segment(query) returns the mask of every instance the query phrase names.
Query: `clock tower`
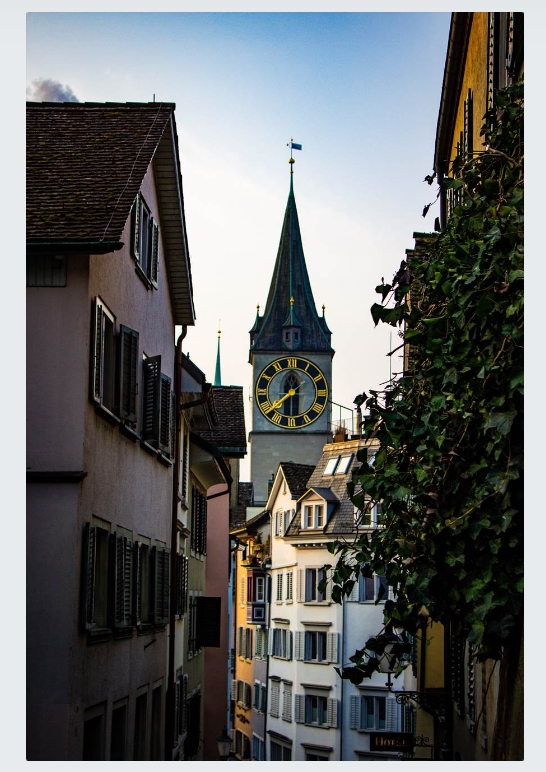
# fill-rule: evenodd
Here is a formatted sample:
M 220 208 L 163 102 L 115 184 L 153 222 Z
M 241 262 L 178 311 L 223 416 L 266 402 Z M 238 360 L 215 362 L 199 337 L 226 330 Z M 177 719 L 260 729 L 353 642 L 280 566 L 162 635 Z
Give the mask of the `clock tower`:
M 268 496 L 268 483 L 281 461 L 311 464 L 318 462 L 324 445 L 331 440 L 331 382 L 333 350 L 331 344 L 331 334 L 324 317 L 317 314 L 305 261 L 293 188 L 292 159 L 291 164 L 290 187 L 278 251 L 264 314 L 258 312 L 250 334 L 250 362 L 253 368 L 251 452 L 251 478 L 254 489 L 255 506 L 264 506 Z

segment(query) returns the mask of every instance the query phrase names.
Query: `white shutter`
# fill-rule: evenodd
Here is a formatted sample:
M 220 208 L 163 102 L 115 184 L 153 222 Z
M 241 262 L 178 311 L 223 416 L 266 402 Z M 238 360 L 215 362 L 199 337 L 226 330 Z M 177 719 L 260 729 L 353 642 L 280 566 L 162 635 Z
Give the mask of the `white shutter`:
M 276 681 L 271 682 L 271 703 L 270 714 L 275 717 L 279 716 L 280 687 L 280 683 Z
M 289 631 L 287 637 L 287 659 L 292 660 L 293 656 L 293 635 L 292 631 Z
M 295 694 L 295 701 L 294 718 L 297 723 L 305 723 L 305 695 L 299 694 Z
M 242 576 L 240 582 L 241 589 L 241 593 L 240 600 L 241 606 L 244 606 L 245 602 L 245 578 L 246 577 Z
M 232 679 L 231 684 L 231 699 L 234 701 L 238 700 L 237 699 L 237 681 L 236 679 Z
M 359 714 L 359 709 L 360 697 L 355 695 L 351 695 L 350 700 L 350 729 L 360 729 Z
M 291 713 L 292 703 L 292 687 L 288 684 L 284 684 L 283 693 L 283 702 L 282 717 L 284 720 L 291 721 L 292 719 Z
M 269 656 L 272 656 L 274 651 L 275 629 L 273 629 L 268 632 L 268 652 Z
M 328 725 L 333 728 L 337 728 L 338 722 L 338 703 L 337 699 L 328 699 L 327 704 L 327 717 Z
M 350 594 L 347 596 L 346 600 L 352 602 L 357 602 L 359 598 L 359 584 L 358 577 L 355 581 Z
M 295 636 L 295 660 L 304 660 L 304 631 L 296 631 Z
M 327 660 L 331 663 L 338 664 L 338 633 L 327 633 Z
M 386 731 L 398 731 L 397 710 L 397 705 L 396 701 L 394 697 L 387 697 L 386 702 Z
M 325 591 L 325 601 L 331 602 L 332 598 L 332 584 L 333 570 L 328 568 L 325 572 L 327 583 Z
M 298 568 L 296 578 L 296 600 L 301 603 L 303 599 L 303 591 L 304 586 L 303 581 L 304 581 L 303 576 L 303 570 Z

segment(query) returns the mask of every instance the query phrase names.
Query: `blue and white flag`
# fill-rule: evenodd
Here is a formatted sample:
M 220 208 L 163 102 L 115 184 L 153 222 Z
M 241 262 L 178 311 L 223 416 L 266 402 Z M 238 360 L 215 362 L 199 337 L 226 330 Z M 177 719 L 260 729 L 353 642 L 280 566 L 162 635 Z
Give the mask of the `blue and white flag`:
M 292 142 L 290 144 L 291 149 L 302 150 L 302 146 L 303 145 Z

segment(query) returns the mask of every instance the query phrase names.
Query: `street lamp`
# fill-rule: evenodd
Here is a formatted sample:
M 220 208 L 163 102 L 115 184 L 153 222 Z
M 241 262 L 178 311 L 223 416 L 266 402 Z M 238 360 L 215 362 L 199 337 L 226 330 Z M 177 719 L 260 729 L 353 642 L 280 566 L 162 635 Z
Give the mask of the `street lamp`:
M 216 738 L 218 745 L 218 750 L 219 756 L 221 761 L 227 761 L 229 757 L 230 751 L 231 742 L 232 742 L 231 738 L 227 732 L 227 727 L 223 727 L 222 735 Z

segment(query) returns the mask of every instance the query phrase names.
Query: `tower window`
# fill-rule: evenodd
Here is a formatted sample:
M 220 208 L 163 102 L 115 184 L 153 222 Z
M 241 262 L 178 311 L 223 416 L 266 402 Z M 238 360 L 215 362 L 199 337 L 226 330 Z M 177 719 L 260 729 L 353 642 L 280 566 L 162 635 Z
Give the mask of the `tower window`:
M 294 373 L 290 372 L 285 378 L 283 384 L 283 393 L 281 396 L 288 394 L 291 389 L 295 391 L 294 395 L 290 396 L 284 401 L 283 406 L 285 415 L 293 416 L 300 414 L 300 393 L 302 384 Z

